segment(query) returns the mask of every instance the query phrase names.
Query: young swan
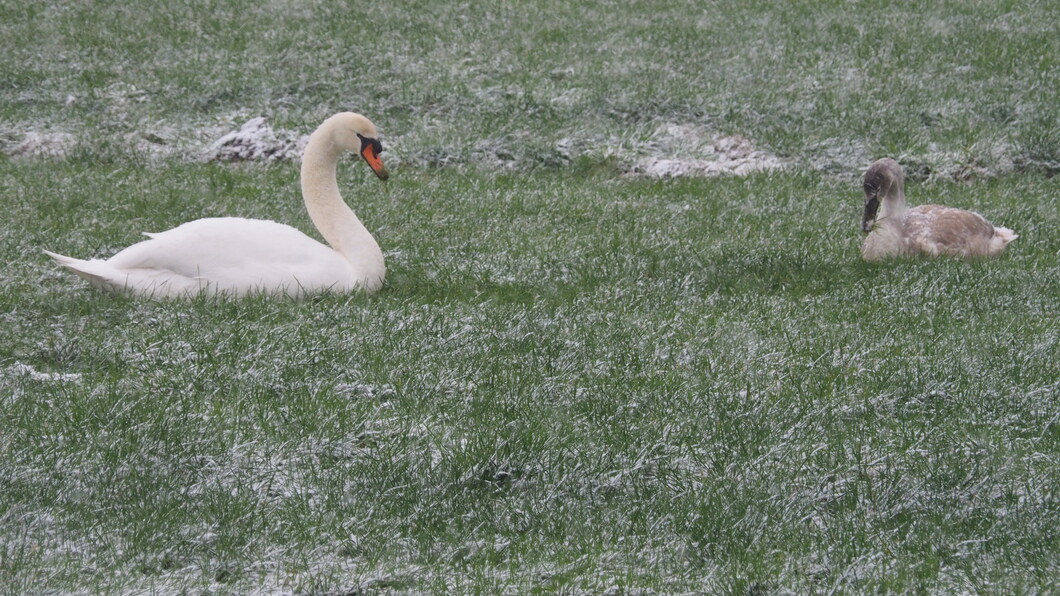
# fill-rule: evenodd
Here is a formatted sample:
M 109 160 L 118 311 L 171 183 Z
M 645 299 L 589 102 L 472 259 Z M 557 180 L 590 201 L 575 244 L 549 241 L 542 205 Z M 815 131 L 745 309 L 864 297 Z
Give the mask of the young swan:
M 872 261 L 895 257 L 929 256 L 936 257 L 943 255 L 968 258 L 1000 255 L 1007 244 L 1018 237 L 1012 230 L 994 226 L 978 213 L 936 205 L 922 205 L 911 209 L 907 207 L 903 186 L 903 173 L 900 165 L 893 159 L 884 158 L 871 165 L 864 176 L 865 205 L 860 229 L 867 234 L 861 249 L 863 258 Z
M 256 293 L 283 295 L 296 298 L 314 292 L 373 292 L 381 288 L 385 275 L 384 257 L 375 239 L 341 198 L 336 177 L 337 162 L 344 151 L 357 151 L 382 181 L 389 177 L 380 157 L 382 149 L 375 126 L 364 116 L 348 112 L 336 114 L 323 122 L 310 137 L 301 163 L 301 185 L 305 206 L 312 220 L 330 247 L 318 242 L 293 227 L 272 221 L 230 217 L 198 219 L 160 233 L 146 234 L 150 239 L 128 247 L 108 259 L 81 260 L 45 251 L 55 261 L 90 282 L 94 287 L 108 292 L 154 298 L 184 298 L 201 294 L 239 296 Z

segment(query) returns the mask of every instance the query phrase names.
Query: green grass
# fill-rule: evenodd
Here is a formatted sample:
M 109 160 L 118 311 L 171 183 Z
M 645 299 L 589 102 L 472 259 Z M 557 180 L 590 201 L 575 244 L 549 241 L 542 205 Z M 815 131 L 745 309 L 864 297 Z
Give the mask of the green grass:
M 0 582 L 7 592 L 576 593 L 1052 592 L 1060 589 L 1060 424 L 1060 261 L 1057 129 L 1057 26 L 1047 3 L 931 3 L 899 9 L 884 3 L 702 4 L 673 2 L 623 5 L 388 3 L 339 9 L 328 3 L 168 3 L 141 12 L 135 3 L 20 4 L 0 2 L 0 142 L 30 131 L 66 131 L 80 141 L 63 159 L 0 157 Z M 393 176 L 382 185 L 351 157 L 340 170 L 340 187 L 387 253 L 388 283 L 376 296 L 323 296 L 298 303 L 266 298 L 159 303 L 103 296 L 46 260 L 41 248 L 81 257 L 108 255 L 152 232 L 200 217 L 231 215 L 276 219 L 310 232 L 293 164 L 205 164 L 189 158 L 246 117 L 264 112 L 280 127 L 306 132 L 327 114 L 347 107 L 364 111 L 382 127 Z M 871 158 L 897 156 L 910 169 L 909 200 L 975 209 L 1021 235 L 1000 260 L 864 263 L 859 259 L 860 173 Z M 668 123 L 742 136 L 790 161 L 792 171 L 735 178 L 652 181 L 619 175 L 631 159 L 660 152 L 656 129 Z M 147 158 L 135 140 L 160 131 L 174 151 Z
M 1 180 L 23 193 L 10 221 L 37 231 L 7 239 L 3 337 L 3 546 L 0 568 L 7 585 L 64 589 L 242 589 L 260 584 L 300 591 L 340 591 L 369 586 L 416 590 L 657 590 L 964 590 L 1056 587 L 1057 459 L 1057 252 L 1054 180 L 1030 175 L 974 185 L 911 185 L 909 195 L 1001 213 L 1024 236 L 999 261 L 866 264 L 857 259 L 857 189 L 808 174 L 665 182 L 636 182 L 557 175 L 486 175 L 447 169 L 396 172 L 386 191 L 361 168 L 343 176 L 343 186 L 390 255 L 388 286 L 376 296 L 324 297 L 300 304 L 268 299 L 153 304 L 98 295 L 36 254 L 41 246 L 81 255 L 132 241 L 134 230 L 168 227 L 225 192 L 231 213 L 269 216 L 309 227 L 290 188 L 294 166 L 234 170 L 220 165 L 86 171 L 80 164 L 4 165 Z M 157 207 L 150 215 L 106 193 L 117 175 Z M 93 226 L 67 221 L 70 210 L 46 199 L 58 185 L 76 213 L 99 213 Z M 40 381 L 16 372 L 15 362 L 45 373 L 79 373 L 80 381 Z
M 19 134 L 26 128 L 71 132 L 94 149 L 103 139 L 123 145 L 149 135 L 169 147 L 193 152 L 249 117 L 266 113 L 276 125 L 306 133 L 337 109 L 356 109 L 375 119 L 402 159 L 418 165 L 500 162 L 526 169 L 560 165 L 579 157 L 632 159 L 649 151 L 655 129 L 664 124 L 694 124 L 745 137 L 802 166 L 847 173 L 882 155 L 898 157 L 921 173 L 955 174 L 978 166 L 992 172 L 1020 169 L 1060 170 L 1060 76 L 1060 29 L 1049 2 L 793 2 L 782 9 L 756 2 L 578 3 L 554 1 L 460 4 L 408 1 L 341 7 L 326 2 L 173 2 L 143 10 L 135 3 L 80 2 L 43 6 L 7 1 L 0 4 L 0 39 L 7 58 L 0 66 L 0 123 Z

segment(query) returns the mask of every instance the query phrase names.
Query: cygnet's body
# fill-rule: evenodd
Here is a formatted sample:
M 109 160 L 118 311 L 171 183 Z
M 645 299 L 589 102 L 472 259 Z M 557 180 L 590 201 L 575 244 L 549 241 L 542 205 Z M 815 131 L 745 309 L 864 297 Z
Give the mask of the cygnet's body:
M 978 213 L 937 205 L 923 205 L 909 209 L 904 193 L 904 176 L 900 165 L 892 159 L 884 158 L 871 165 L 864 177 L 865 206 L 861 226 L 862 231 L 867 234 L 861 248 L 863 259 L 873 261 L 896 257 L 936 257 L 945 255 L 963 258 L 990 257 L 999 255 L 1007 244 L 1018 237 L 1011 229 L 994 226 Z
M 230 217 L 199 219 L 157 234 L 146 234 L 150 239 L 126 248 L 108 259 L 81 260 L 45 251 L 57 262 L 90 282 L 95 287 L 105 291 L 154 298 L 181 298 L 204 294 L 239 297 L 254 293 L 283 295 L 297 298 L 310 293 L 326 292 L 375 291 L 381 287 L 386 273 L 382 252 L 372 236 L 340 196 L 336 176 L 337 161 L 344 151 L 358 151 L 381 180 L 389 176 L 378 155 L 382 150 L 374 125 L 366 117 L 349 112 L 336 114 L 321 124 L 310 137 L 301 162 L 301 187 L 307 211 L 330 248 L 290 226 L 272 221 Z

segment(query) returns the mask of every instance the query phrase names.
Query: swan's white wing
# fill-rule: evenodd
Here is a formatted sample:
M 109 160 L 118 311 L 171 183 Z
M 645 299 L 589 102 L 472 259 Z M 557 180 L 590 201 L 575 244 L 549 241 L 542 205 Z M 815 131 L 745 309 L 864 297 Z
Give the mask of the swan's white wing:
M 164 232 L 151 234 L 150 239 L 131 246 L 114 255 L 106 263 L 117 270 L 137 273 L 158 283 L 159 279 L 172 278 L 174 283 L 192 279 L 198 289 L 239 295 L 258 290 L 276 293 L 300 294 L 304 291 L 316 291 L 328 289 L 350 290 L 351 267 L 348 261 L 332 249 L 312 239 L 293 227 L 271 221 L 236 218 L 211 218 L 189 222 Z

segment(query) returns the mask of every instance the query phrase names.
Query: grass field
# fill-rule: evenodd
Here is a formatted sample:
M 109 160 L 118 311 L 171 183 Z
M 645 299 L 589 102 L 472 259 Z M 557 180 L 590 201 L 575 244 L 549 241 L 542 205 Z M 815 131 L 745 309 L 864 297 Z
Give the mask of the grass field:
M 300 2 L 31 4 L 0 4 L 0 206 L 0 590 L 12 593 L 667 593 L 1054 592 L 1060 576 L 1060 184 L 1060 31 L 1050 3 L 790 3 L 783 10 L 768 3 L 379 3 L 366 7 Z M 380 125 L 393 177 L 384 185 L 351 157 L 340 171 L 340 187 L 387 253 L 388 283 L 376 296 L 323 296 L 299 303 L 263 298 L 158 303 L 103 296 L 46 260 L 42 248 L 82 257 L 108 255 L 152 232 L 198 217 L 233 215 L 274 219 L 310 231 L 292 162 L 208 163 L 208 145 L 252 116 L 265 114 L 277 130 L 303 134 L 341 108 L 362 111 Z M 909 200 L 975 209 L 1021 235 L 998 260 L 864 263 L 859 259 L 860 174 L 871 160 L 887 154 L 907 166 Z M 712 135 L 739 135 L 788 167 L 741 177 L 654 179 L 634 174 L 645 158 L 710 160 Z

